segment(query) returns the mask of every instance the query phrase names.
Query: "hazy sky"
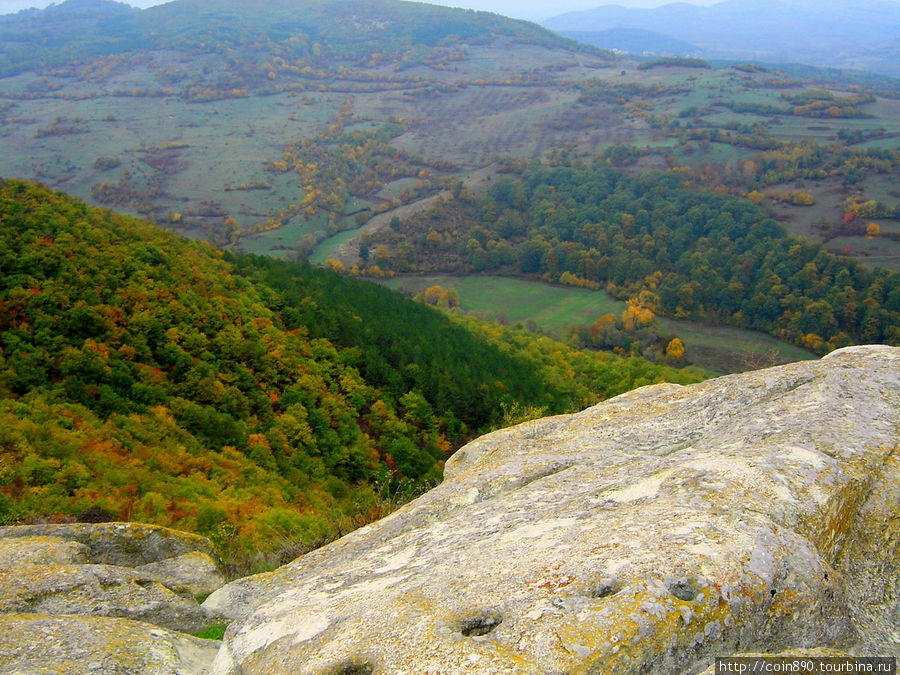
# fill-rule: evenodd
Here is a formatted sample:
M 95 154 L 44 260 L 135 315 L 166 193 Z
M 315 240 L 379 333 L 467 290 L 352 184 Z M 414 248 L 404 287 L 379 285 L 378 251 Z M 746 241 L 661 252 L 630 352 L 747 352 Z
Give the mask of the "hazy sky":
M 571 11 L 583 10 L 605 5 L 619 5 L 627 7 L 654 7 L 678 1 L 685 1 L 695 5 L 714 5 L 723 0 L 430 0 L 431 3 L 471 9 L 490 11 L 516 18 L 538 21 L 556 16 Z M 52 0 L 0 0 L 0 14 L 13 12 L 30 7 L 46 7 Z M 145 7 L 160 4 L 166 0 L 123 0 L 134 6 Z M 266 0 L 247 0 L 251 2 L 263 2 Z M 783 0 L 789 3 L 803 0 Z M 846 0 L 848 6 L 855 0 Z M 804 0 L 808 5 L 812 0 Z M 890 0 L 896 2 L 900 0 Z
M 669 3 L 675 0 L 444 0 L 440 1 L 435 0 L 431 3 L 471 9 L 490 11 L 516 18 L 521 18 L 534 21 L 549 18 L 570 11 L 583 10 L 603 5 L 614 4 L 630 7 L 653 7 Z M 44 7 L 51 4 L 50 0 L 0 0 L 0 14 L 13 12 L 30 7 Z M 162 4 L 160 0 L 130 0 L 128 4 L 140 7 Z M 715 4 L 722 0 L 690 0 L 690 4 L 701 5 Z

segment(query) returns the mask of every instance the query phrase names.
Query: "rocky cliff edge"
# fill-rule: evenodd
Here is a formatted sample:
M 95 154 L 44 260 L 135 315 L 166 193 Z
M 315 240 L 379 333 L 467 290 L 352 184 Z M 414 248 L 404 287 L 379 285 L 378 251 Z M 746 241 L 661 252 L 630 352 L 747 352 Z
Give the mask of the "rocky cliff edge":
M 203 608 L 233 620 L 213 666 L 214 673 L 682 673 L 703 671 L 717 655 L 799 649 L 870 655 L 898 655 L 900 642 L 900 555 L 900 349 L 870 346 L 838 350 L 824 359 L 724 377 L 691 386 L 655 385 L 625 394 L 577 414 L 537 420 L 484 436 L 461 449 L 448 463 L 444 483 L 387 518 L 355 532 L 276 571 L 231 583 L 209 596 Z

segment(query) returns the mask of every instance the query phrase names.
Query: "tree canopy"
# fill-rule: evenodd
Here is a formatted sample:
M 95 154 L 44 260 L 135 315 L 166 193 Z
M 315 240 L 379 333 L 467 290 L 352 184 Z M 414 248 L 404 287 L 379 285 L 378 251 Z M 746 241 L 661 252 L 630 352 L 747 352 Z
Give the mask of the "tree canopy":
M 514 420 L 509 411 L 535 410 L 548 413 L 572 411 L 638 385 L 664 380 L 697 381 L 703 374 L 599 354 L 587 354 L 523 332 L 494 330 L 468 320 L 457 320 L 387 289 L 307 266 L 227 253 L 176 237 L 139 220 L 100 209 L 32 183 L 0 180 L 0 521 L 13 522 L 34 517 L 68 518 L 98 506 L 117 518 L 143 520 L 211 535 L 225 556 L 235 560 L 289 541 L 313 545 L 382 515 L 398 500 L 439 480 L 444 458 L 477 433 Z

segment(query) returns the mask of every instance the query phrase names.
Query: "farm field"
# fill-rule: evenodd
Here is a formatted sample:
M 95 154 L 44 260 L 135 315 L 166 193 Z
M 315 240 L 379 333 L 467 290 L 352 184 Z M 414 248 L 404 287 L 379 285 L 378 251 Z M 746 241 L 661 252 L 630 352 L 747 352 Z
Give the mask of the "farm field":
M 464 313 L 487 320 L 526 325 L 532 322 L 543 332 L 560 333 L 571 324 L 590 324 L 606 313 L 620 314 L 627 305 L 612 298 L 605 292 L 551 285 L 542 282 L 494 276 L 474 276 L 428 275 L 423 276 L 403 276 L 381 282 L 385 286 L 413 295 L 435 285 L 455 288 L 459 296 L 461 309 Z M 813 354 L 796 346 L 785 343 L 761 332 L 658 317 L 660 332 L 676 334 L 684 343 L 687 357 L 695 364 L 718 373 L 735 372 L 779 363 L 815 358 Z

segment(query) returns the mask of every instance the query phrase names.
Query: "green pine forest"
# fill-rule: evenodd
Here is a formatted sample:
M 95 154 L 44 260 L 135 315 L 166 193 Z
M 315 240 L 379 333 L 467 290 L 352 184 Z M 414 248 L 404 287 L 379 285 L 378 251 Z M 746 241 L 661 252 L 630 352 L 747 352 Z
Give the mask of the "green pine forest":
M 539 415 L 574 411 L 640 385 L 663 381 L 686 383 L 702 380 L 704 373 L 601 352 L 580 351 L 546 337 L 448 314 L 372 284 L 302 264 L 223 251 L 178 237 L 132 217 L 97 208 L 35 183 L 0 179 L 0 524 L 42 519 L 72 519 L 99 512 L 115 519 L 145 521 L 198 532 L 211 538 L 235 574 L 266 568 L 381 516 L 440 479 L 443 462 L 460 445 L 484 431 Z

